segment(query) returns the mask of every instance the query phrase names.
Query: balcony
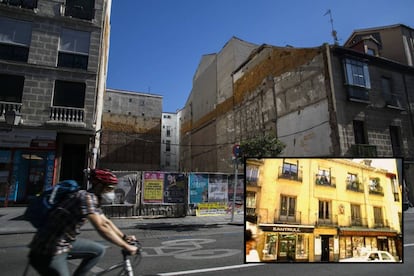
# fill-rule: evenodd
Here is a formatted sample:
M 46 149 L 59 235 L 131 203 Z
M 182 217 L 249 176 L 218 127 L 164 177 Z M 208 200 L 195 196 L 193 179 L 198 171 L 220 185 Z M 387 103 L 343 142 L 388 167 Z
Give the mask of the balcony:
M 274 223 L 285 223 L 300 224 L 301 222 L 301 212 L 297 211 L 288 213 L 288 211 L 286 210 L 282 210 L 276 209 L 275 212 Z
M 377 148 L 375 145 L 361 144 L 353 144 L 350 149 L 351 151 L 352 156 L 357 157 L 377 157 Z
M 346 183 L 346 189 L 352 191 L 363 193 L 364 191 L 361 183 L 357 180 L 347 180 Z
M 51 107 L 50 114 L 50 120 L 55 122 L 74 123 L 83 123 L 84 121 L 84 110 L 83 108 L 63 107 Z
M 21 113 L 21 111 L 22 103 L 8 102 L 0 101 L 0 117 L 3 117 L 4 119 L 4 116 L 7 111 L 11 111 L 13 110 L 18 112 Z
M 353 227 L 368 227 L 368 222 L 366 218 L 362 218 L 350 217 L 349 220 L 350 221 L 349 225 Z
M 279 171 L 278 176 L 279 179 L 286 179 L 295 181 L 300 182 L 302 182 L 302 171 L 300 170 L 297 171 L 299 172 L 290 171 L 286 171 L 288 170 L 283 171 L 283 167 L 279 167 Z
M 370 186 L 369 189 L 369 194 L 384 196 L 383 187 L 379 186 L 375 187 Z
M 318 218 L 316 224 L 318 226 L 338 226 L 338 220 L 337 216 L 334 216 L 330 218 Z
M 317 174 L 315 176 L 315 184 L 317 185 L 329 187 L 335 188 L 336 186 L 336 178 L 331 176 L 328 176 Z

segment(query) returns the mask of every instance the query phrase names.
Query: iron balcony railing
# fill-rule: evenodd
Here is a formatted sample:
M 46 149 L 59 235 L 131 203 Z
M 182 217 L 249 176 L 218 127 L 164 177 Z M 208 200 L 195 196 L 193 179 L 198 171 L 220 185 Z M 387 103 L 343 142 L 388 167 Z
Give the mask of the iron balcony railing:
M 316 174 L 315 177 L 315 184 L 318 185 L 332 187 L 336 187 L 336 178 L 331 176 L 327 176 L 319 174 Z
M 302 170 L 298 170 L 297 172 L 285 170 L 284 169 L 283 167 L 279 167 L 279 171 L 278 176 L 279 179 L 286 179 L 295 181 L 300 182 L 302 182 Z
M 364 191 L 361 183 L 357 180 L 347 180 L 346 183 L 346 189 L 352 191 L 363 193 Z
M 276 209 L 274 213 L 274 223 L 289 223 L 300 224 L 301 222 L 301 212 L 299 211 L 290 211 L 286 210 Z

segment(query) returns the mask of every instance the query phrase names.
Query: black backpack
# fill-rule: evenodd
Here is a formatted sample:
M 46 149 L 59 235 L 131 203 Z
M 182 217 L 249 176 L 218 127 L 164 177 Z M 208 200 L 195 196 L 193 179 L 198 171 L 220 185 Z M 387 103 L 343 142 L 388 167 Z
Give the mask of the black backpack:
M 80 188 L 78 184 L 75 180 L 65 180 L 46 190 L 41 194 L 32 199 L 29 204 L 24 214 L 25 219 L 29 221 L 36 229 L 42 228 L 46 224 L 49 212 L 57 206 L 64 200 L 74 195 Z

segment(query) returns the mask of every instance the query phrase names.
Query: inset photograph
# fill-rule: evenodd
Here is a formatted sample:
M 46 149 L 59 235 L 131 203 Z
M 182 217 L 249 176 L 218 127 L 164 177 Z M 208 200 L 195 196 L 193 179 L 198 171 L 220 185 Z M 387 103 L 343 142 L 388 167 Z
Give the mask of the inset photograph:
M 246 206 L 245 215 L 245 262 L 292 263 L 311 263 L 316 262 L 343 263 L 403 262 L 403 217 L 402 212 L 403 192 L 403 160 L 398 158 L 372 158 L 368 159 L 324 158 L 246 158 L 245 197 Z

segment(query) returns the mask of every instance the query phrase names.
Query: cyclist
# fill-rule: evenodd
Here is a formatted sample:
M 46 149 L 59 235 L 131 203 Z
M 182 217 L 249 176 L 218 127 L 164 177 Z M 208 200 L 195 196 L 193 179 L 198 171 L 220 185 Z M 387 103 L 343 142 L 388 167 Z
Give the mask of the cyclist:
M 105 248 L 102 244 L 86 239 L 76 237 L 80 232 L 80 227 L 88 220 L 90 221 L 99 234 L 112 243 L 122 248 L 131 254 L 136 254 L 138 248 L 128 243 L 128 241 L 135 240 L 135 236 L 127 236 L 104 215 L 100 207 L 101 202 L 108 201 L 112 201 L 114 197 L 114 189 L 118 182 L 117 178 L 111 171 L 100 169 L 95 169 L 90 171 L 90 180 L 93 187 L 89 190 L 79 190 L 74 196 L 64 200 L 59 205 L 50 212 L 47 223 L 36 233 L 30 245 L 29 261 L 32 266 L 42 275 L 54 276 L 52 275 L 66 276 L 70 276 L 67 260 L 69 255 L 73 258 L 83 259 L 73 275 L 86 275 L 89 270 L 96 265 L 105 252 Z

